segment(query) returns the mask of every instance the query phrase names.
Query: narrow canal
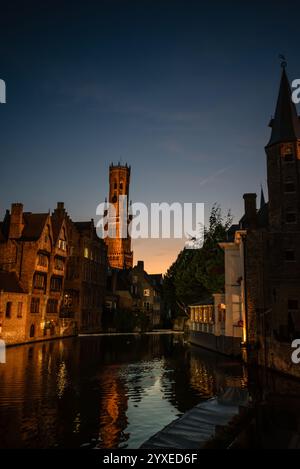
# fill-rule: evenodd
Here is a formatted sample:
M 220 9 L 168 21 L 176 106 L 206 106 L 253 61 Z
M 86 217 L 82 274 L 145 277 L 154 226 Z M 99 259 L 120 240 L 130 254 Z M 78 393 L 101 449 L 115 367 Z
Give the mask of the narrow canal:
M 76 448 L 89 446 L 103 448 L 138 448 L 145 440 L 198 403 L 222 391 L 228 386 L 246 387 L 246 371 L 240 363 L 189 345 L 180 334 L 156 334 L 149 335 L 107 336 L 73 338 L 8 348 L 6 364 L 0 364 L 0 447 L 7 448 Z

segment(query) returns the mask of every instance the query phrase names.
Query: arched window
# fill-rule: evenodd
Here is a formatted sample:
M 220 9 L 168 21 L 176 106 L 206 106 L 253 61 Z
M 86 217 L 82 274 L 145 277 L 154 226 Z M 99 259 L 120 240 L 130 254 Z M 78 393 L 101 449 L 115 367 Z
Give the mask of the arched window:
M 30 336 L 32 339 L 35 335 L 35 326 L 33 323 L 30 327 Z

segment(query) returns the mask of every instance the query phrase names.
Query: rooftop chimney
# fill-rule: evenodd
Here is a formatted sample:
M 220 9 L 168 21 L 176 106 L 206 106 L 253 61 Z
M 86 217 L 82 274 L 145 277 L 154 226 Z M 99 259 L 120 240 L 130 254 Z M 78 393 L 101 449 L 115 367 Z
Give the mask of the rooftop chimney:
M 141 260 L 137 262 L 137 266 L 139 270 L 144 271 L 144 261 L 141 261 Z
M 247 193 L 243 195 L 244 200 L 245 214 L 245 222 L 246 228 L 255 228 L 256 226 L 257 217 L 256 202 L 257 195 L 254 193 Z
M 23 204 L 19 203 L 13 203 L 11 206 L 10 226 L 9 229 L 9 238 L 12 239 L 17 239 L 21 237 L 24 226 L 23 221 Z
M 57 210 L 64 210 L 62 211 L 66 210 L 64 208 L 64 202 L 57 202 Z

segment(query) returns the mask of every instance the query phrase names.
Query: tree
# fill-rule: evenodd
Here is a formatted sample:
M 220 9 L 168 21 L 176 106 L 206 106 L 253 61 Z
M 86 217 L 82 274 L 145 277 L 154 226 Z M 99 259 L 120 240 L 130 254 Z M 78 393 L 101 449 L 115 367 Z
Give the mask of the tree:
M 166 307 L 171 310 L 175 317 L 185 312 L 187 305 L 200 300 L 205 300 L 214 293 L 220 292 L 224 292 L 224 254 L 222 249 L 220 248 L 219 243 L 226 240 L 227 232 L 232 223 L 232 217 L 229 211 L 223 219 L 220 207 L 215 203 L 210 214 L 208 227 L 204 229 L 204 240 L 202 248 L 192 249 L 185 249 L 180 252 L 176 260 L 170 267 L 166 274 L 164 281 L 164 295 Z M 198 239 L 194 242 L 197 246 Z

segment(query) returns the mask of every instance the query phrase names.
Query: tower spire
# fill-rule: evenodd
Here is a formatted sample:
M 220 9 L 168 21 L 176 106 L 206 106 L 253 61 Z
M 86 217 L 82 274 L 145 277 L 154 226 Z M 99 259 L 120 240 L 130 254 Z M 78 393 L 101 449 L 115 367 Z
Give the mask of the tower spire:
M 282 142 L 291 142 L 300 139 L 300 122 L 295 105 L 292 100 L 291 95 L 292 95 L 290 86 L 286 72 L 286 62 L 284 57 L 280 57 L 284 59 L 281 64 L 282 72 L 280 85 L 276 108 L 274 119 L 271 119 L 270 126 L 272 129 L 271 136 L 267 146 Z
M 260 204 L 260 209 L 262 209 L 262 208 L 265 204 L 265 200 L 263 188 L 262 183 L 261 185 L 261 189 Z

